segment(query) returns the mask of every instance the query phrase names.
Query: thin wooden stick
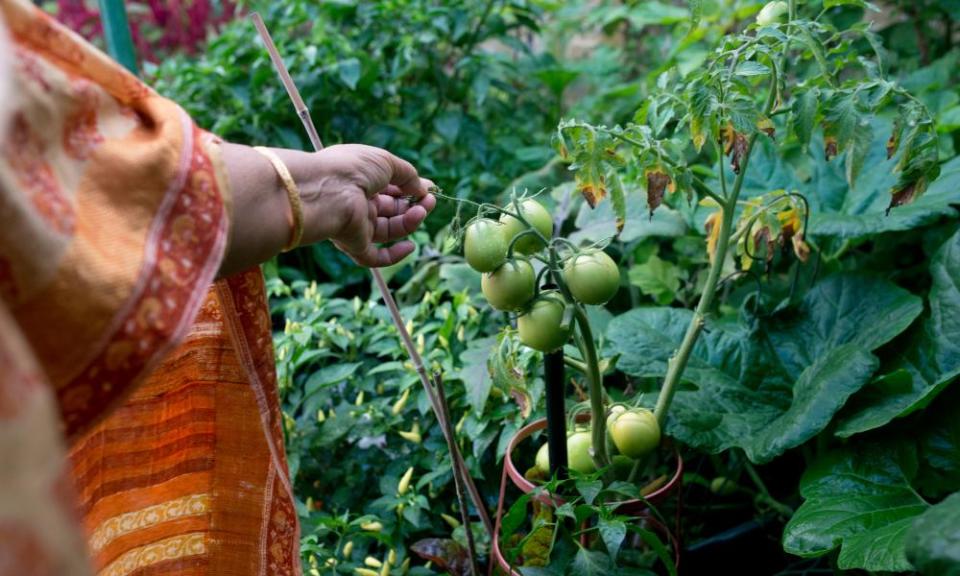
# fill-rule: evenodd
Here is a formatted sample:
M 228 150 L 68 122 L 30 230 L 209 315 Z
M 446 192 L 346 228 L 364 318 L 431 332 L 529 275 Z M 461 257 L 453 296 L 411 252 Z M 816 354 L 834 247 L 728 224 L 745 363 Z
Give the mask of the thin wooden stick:
M 447 417 L 448 411 L 444 397 L 435 390 L 425 369 L 422 360 L 404 323 L 398 307 L 379 269 L 371 267 L 371 273 L 401 337 L 402 342 L 410 358 L 429 399 L 431 406 L 450 448 L 454 471 L 463 481 L 490 537 L 493 538 L 493 525 L 483 500 L 466 467 L 465 462 L 459 449 L 453 429 Z M 272 62 L 290 98 L 315 150 L 323 150 L 323 145 L 308 109 L 290 75 L 259 13 L 252 13 L 251 17 L 258 32 L 266 47 Z M 459 498 L 463 498 L 459 484 L 455 483 Z

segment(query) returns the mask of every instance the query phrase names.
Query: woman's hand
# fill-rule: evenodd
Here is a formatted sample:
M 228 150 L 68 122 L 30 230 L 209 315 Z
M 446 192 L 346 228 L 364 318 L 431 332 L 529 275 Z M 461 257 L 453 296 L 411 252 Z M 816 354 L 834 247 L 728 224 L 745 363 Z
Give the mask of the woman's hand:
M 420 177 L 412 165 L 382 149 L 361 145 L 336 145 L 315 153 L 278 149 L 272 150 L 286 165 L 300 191 L 304 220 L 304 230 L 301 244 L 330 240 L 359 264 L 372 267 L 386 266 L 397 262 L 413 251 L 413 242 L 403 240 L 386 247 L 377 244 L 400 240 L 416 230 L 436 204 L 436 198 L 428 192 L 434 183 Z M 264 261 L 277 254 L 290 238 L 290 207 L 280 179 L 267 159 L 249 147 L 224 143 L 223 156 L 232 189 L 232 210 L 230 240 L 219 276 L 228 275 Z
M 388 247 L 381 247 L 376 244 L 401 240 L 416 230 L 436 204 L 436 198 L 428 192 L 434 185 L 431 181 L 421 178 L 411 164 L 380 148 L 349 144 L 332 146 L 319 152 L 292 160 L 287 164 L 296 180 L 298 171 L 303 175 L 300 186 L 303 204 L 305 226 L 303 244 L 330 239 L 359 264 L 371 267 L 386 266 L 397 262 L 412 252 L 415 246 L 409 241 L 397 242 Z

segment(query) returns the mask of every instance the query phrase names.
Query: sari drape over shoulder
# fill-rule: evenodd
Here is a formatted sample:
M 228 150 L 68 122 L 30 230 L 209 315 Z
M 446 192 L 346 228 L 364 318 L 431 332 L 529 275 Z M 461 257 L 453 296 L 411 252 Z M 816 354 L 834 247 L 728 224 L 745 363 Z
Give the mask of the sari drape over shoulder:
M 270 319 L 259 268 L 213 283 L 228 239 L 229 182 L 221 166 L 218 139 L 200 130 L 178 105 L 162 97 L 25 0 L 0 0 L 0 15 L 13 43 L 13 98 L 7 129 L 0 139 L 0 575 L 283 575 L 300 573 L 297 518 L 287 470 L 276 387 Z

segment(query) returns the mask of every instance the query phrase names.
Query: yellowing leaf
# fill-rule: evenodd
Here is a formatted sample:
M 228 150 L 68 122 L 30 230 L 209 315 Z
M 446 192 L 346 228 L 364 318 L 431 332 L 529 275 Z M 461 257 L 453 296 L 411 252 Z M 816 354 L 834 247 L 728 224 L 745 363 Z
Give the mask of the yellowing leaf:
M 722 210 L 718 210 L 710 214 L 705 221 L 705 230 L 707 234 L 707 250 L 710 262 L 713 262 L 721 227 Z

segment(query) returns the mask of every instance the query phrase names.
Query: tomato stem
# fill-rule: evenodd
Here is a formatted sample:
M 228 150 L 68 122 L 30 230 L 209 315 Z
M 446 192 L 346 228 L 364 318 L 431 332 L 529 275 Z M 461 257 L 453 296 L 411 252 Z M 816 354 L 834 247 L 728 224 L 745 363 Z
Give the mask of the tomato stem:
M 749 138 L 740 169 L 737 174 L 730 194 L 721 205 L 722 217 L 718 241 L 702 294 L 680 346 L 669 359 L 667 371 L 654 412 L 662 429 L 665 428 L 666 417 L 677 387 L 688 362 L 694 346 L 702 331 L 714 300 L 733 231 L 733 224 L 737 203 L 749 165 L 750 160 L 759 132 L 754 132 Z M 775 103 L 777 88 L 777 68 L 772 68 L 770 88 L 764 109 L 764 115 L 768 115 Z M 720 161 L 720 171 L 724 171 L 722 155 Z
M 574 303 L 575 316 L 582 336 L 584 357 L 588 369 L 587 376 L 589 387 L 589 397 L 591 409 L 591 426 L 593 453 L 594 462 L 598 468 L 605 468 L 609 463 L 606 446 L 606 418 L 603 388 L 596 348 L 588 317 L 581 306 Z

